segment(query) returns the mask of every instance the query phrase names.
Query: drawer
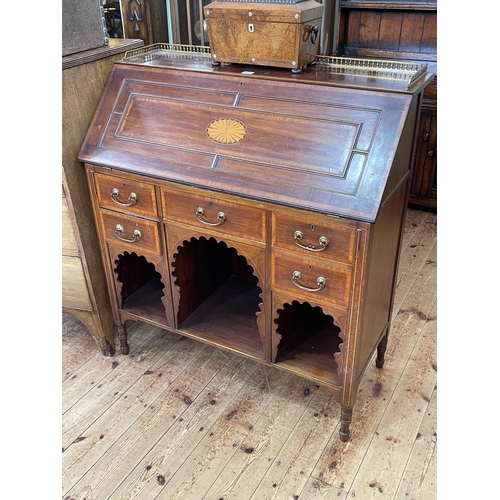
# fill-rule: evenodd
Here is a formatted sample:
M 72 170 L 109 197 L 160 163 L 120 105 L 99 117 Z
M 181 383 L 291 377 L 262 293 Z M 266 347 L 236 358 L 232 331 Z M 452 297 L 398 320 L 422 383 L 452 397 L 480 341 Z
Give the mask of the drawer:
M 341 306 L 347 307 L 349 303 L 349 297 L 351 286 L 351 271 L 320 263 L 303 259 L 296 259 L 276 253 L 272 253 L 272 287 L 276 289 L 284 290 L 296 295 L 306 296 L 316 300 L 326 300 L 331 303 Z
M 272 213 L 272 242 L 274 247 L 298 252 L 303 258 L 313 258 L 322 257 L 348 264 L 353 264 L 355 252 L 356 228 L 352 226 L 325 222 L 316 223 L 313 219 L 305 219 Z
M 101 211 L 101 220 L 105 238 L 109 242 L 120 244 L 129 249 L 150 254 L 161 255 L 161 250 L 158 223 L 121 214 L 117 214 L 105 211 Z
M 185 223 L 199 227 L 213 230 L 261 242 L 265 242 L 265 210 L 218 199 L 216 194 L 205 196 L 164 189 L 161 193 L 162 206 L 165 217 L 171 220 Z
M 100 207 L 146 217 L 157 217 L 157 206 L 154 186 L 149 184 L 136 181 L 132 181 L 118 177 L 99 174 L 95 174 L 97 194 Z

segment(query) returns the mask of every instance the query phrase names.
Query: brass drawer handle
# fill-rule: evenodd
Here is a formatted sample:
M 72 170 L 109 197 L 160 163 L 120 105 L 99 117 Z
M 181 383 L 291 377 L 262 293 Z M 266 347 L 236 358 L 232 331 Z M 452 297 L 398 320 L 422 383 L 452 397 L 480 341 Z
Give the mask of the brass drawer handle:
M 134 230 L 133 235 L 134 239 L 129 239 L 125 237 L 124 237 L 120 235 L 124 232 L 124 228 L 121 224 L 117 224 L 115 230 L 115 234 L 117 238 L 123 241 L 131 243 L 134 243 L 141 239 L 142 235 L 141 231 L 137 229 Z
M 305 25 L 307 26 L 304 26 L 304 31 L 302 37 L 302 42 L 307 43 L 308 40 L 311 39 L 311 43 L 314 44 L 316 43 L 319 31 L 319 28 L 316 26 Z
M 318 288 L 312 289 L 314 288 L 309 288 L 299 284 L 297 280 L 300 280 L 302 277 L 301 272 L 297 270 L 293 272 L 292 277 L 292 282 L 298 287 L 303 290 L 311 292 L 316 292 L 322 290 L 326 285 L 326 279 L 323 277 L 319 277 L 317 278 L 317 282 Z
M 303 249 L 315 252 L 319 252 L 323 251 L 327 249 L 329 243 L 329 239 L 322 235 L 319 239 L 320 248 L 317 248 L 313 245 L 306 246 L 300 243 L 300 241 L 303 237 L 303 233 L 297 230 L 294 234 L 294 241 L 296 245 Z
M 219 212 L 217 216 L 217 220 L 219 221 L 214 223 L 206 221 L 201 217 L 205 215 L 205 211 L 202 207 L 198 207 L 196 211 L 196 218 L 201 222 L 204 224 L 211 226 L 218 226 L 224 223 L 226 219 L 224 212 Z
M 111 196 L 112 201 L 121 206 L 125 207 L 129 207 L 137 203 L 137 197 L 136 193 L 132 192 L 130 194 L 128 198 L 130 201 L 130 203 L 125 203 L 121 202 L 117 199 L 120 195 L 120 191 L 117 188 L 113 188 L 110 196 Z

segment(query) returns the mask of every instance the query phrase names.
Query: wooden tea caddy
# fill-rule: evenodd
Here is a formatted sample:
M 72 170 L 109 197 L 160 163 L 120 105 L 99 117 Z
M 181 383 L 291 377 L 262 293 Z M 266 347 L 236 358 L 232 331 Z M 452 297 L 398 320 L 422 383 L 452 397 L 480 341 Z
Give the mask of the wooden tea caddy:
M 284 0 L 279 3 L 235 1 L 216 1 L 204 7 L 205 16 L 213 64 L 230 63 L 237 63 L 289 68 L 294 72 L 301 72 L 302 68 L 316 61 L 316 57 L 319 52 L 320 40 L 319 35 L 323 6 L 314 0 L 301 1 L 293 0 Z

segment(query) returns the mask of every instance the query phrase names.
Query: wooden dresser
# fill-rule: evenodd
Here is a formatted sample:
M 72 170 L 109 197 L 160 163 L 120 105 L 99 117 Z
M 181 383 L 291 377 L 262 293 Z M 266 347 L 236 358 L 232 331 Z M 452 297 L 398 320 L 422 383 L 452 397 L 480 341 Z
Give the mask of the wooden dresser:
M 413 139 L 416 132 L 423 91 L 433 76 L 424 67 L 359 67 L 363 63 L 327 57 L 315 67 L 294 75 L 290 70 L 238 65 L 212 67 L 209 52 L 199 48 L 159 45 L 128 53 L 126 60 L 115 65 L 79 155 L 86 169 L 115 322 L 118 328 L 121 350 L 125 355 L 135 348 L 127 342 L 126 320 L 141 320 L 298 375 L 332 390 L 341 405 L 341 438 L 347 441 L 356 389 L 366 367 L 378 346 L 377 366 L 382 367 L 390 319 L 401 238 L 408 196 Z
M 416 137 L 416 158 L 410 186 L 410 195 L 409 202 L 414 205 L 437 208 L 437 0 L 341 0 L 336 3 L 337 15 L 335 46 L 335 55 L 343 55 L 349 57 L 370 57 L 374 58 L 426 62 L 430 71 L 434 73 L 434 79 L 424 92 L 420 121 L 420 128 Z
M 166 2 L 161 0 L 121 0 L 121 17 L 125 38 L 136 39 L 142 39 L 146 45 L 168 41 L 167 16 Z
M 103 354 L 110 355 L 114 354 L 114 338 L 112 317 L 96 232 L 84 169 L 77 156 L 87 130 L 115 61 L 122 58 L 127 50 L 143 46 L 143 40 L 111 39 L 108 45 L 75 53 L 62 57 L 62 300 L 63 312 L 69 313 L 78 318 L 88 329 Z

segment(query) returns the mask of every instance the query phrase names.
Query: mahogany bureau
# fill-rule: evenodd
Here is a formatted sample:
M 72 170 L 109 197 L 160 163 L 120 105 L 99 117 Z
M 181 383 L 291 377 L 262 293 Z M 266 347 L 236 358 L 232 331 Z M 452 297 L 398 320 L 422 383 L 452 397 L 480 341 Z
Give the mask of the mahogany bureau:
M 356 390 L 366 367 L 378 347 L 376 366 L 383 366 L 408 193 L 413 145 L 423 90 L 432 78 L 426 67 L 328 58 L 296 75 L 285 69 L 232 65 L 212 66 L 209 52 L 199 48 L 158 44 L 128 53 L 123 61 L 116 62 L 78 157 L 85 164 L 121 353 L 129 354 L 125 322 L 130 319 L 144 321 L 303 377 L 333 391 L 341 406 L 341 439 L 347 441 Z

